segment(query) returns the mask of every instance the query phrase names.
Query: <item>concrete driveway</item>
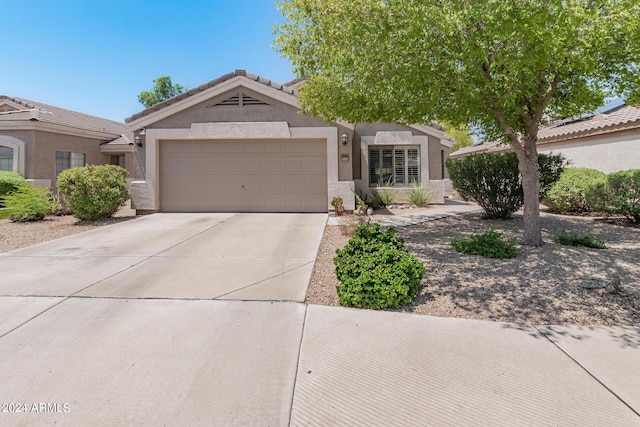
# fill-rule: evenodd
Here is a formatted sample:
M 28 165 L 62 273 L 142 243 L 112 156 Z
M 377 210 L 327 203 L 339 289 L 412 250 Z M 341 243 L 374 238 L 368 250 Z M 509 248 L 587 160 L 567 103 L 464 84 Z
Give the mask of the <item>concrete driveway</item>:
M 91 231 L 0 255 L 0 276 L 3 280 L 0 295 L 23 296 L 63 296 L 152 298 L 265 300 L 303 302 L 326 220 L 326 214 L 156 214 L 101 229 Z
M 58 423 L 65 425 L 286 425 L 289 419 L 305 311 L 303 302 L 327 216 L 320 214 L 156 214 L 0 255 L 0 402 L 17 404 L 0 413 L 0 425 L 26 425 Z

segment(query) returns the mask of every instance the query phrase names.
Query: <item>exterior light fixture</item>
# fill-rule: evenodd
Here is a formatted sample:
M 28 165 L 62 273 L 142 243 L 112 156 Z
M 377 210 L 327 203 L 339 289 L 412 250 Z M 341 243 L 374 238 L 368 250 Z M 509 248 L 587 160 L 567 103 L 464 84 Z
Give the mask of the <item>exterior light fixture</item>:
M 348 139 L 348 135 L 345 133 L 344 132 L 341 136 L 341 139 L 342 145 L 347 145 Z
M 134 139 L 135 143 L 138 147 L 142 147 L 143 144 L 141 139 L 139 135 L 136 135 Z

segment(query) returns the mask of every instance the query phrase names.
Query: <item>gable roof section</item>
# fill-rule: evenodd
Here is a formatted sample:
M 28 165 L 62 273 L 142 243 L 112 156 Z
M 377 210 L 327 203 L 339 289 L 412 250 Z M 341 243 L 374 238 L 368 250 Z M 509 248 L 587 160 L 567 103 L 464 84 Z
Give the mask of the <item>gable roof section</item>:
M 188 91 L 182 93 L 139 112 L 125 119 L 125 122 L 134 127 L 141 127 L 169 116 L 183 109 L 188 108 L 217 94 L 237 86 L 243 86 L 254 89 L 259 92 L 269 91 L 268 96 L 275 98 L 297 107 L 297 103 L 294 89 L 284 85 L 248 72 L 244 70 L 235 70 Z
M 9 111 L 0 112 L 0 129 L 2 126 L 3 122 L 39 122 L 71 128 L 82 131 L 96 132 L 109 135 L 104 135 L 106 139 L 114 139 L 130 133 L 126 124 L 46 104 L 38 102 L 5 95 L 0 95 L 0 105 L 4 105 L 16 108 Z
M 538 136 L 539 137 L 538 144 L 540 145 L 597 135 L 599 135 L 633 129 L 640 129 L 640 108 L 630 106 L 626 104 L 610 110 L 596 115 L 584 120 L 568 121 L 570 122 L 563 121 L 540 129 Z M 480 144 L 463 148 L 451 154 L 451 157 L 462 157 L 469 154 L 488 152 L 495 152 L 508 151 L 511 147 L 507 144 L 502 144 L 498 141 L 490 141 Z

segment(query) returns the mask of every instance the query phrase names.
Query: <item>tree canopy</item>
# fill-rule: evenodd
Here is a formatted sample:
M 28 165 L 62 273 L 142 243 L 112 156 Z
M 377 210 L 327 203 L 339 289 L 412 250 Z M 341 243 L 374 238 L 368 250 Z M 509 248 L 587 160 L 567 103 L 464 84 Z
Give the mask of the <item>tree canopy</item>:
M 469 126 L 465 124 L 456 126 L 450 125 L 449 123 L 443 122 L 442 124 L 447 128 L 446 135 L 454 140 L 455 142 L 450 151 L 454 152 L 464 147 L 470 146 L 475 142 L 471 136 Z
M 138 96 L 139 102 L 148 108 L 158 103 L 175 96 L 185 91 L 187 89 L 179 84 L 173 84 L 170 76 L 161 76 L 154 80 L 153 79 L 154 85 L 151 91 L 142 91 Z
M 630 104 L 640 103 L 640 4 L 636 0 L 289 0 L 276 4 L 287 20 L 277 28 L 276 44 L 282 55 L 290 59 L 296 73 L 311 78 L 301 90 L 300 101 L 305 112 L 332 120 L 342 119 L 352 122 L 396 121 L 402 123 L 428 123 L 441 120 L 457 127 L 466 124 L 483 128 L 488 139 L 501 139 L 511 144 L 518 157 L 525 191 L 525 226 L 523 244 L 542 245 L 539 219 L 537 153 L 536 147 L 538 130 L 550 118 L 574 116 L 598 108 L 608 95 L 624 96 Z

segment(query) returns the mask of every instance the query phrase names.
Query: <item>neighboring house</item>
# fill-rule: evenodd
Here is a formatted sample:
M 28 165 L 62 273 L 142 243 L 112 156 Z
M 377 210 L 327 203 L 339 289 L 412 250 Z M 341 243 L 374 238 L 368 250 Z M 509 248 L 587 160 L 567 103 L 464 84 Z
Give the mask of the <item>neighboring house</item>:
M 595 115 L 575 120 L 565 120 L 554 123 L 539 130 L 538 152 L 547 154 L 551 152 L 564 155 L 570 162 L 570 166 L 592 168 L 608 173 L 623 170 L 640 168 L 640 108 L 629 106 L 623 103 L 619 103 L 611 108 L 605 109 Z M 491 153 L 511 150 L 511 146 L 494 142 L 486 142 L 481 144 L 463 148 L 451 154 L 450 158 L 460 158 L 470 154 L 487 152 Z
M 136 148 L 135 176 L 132 185 L 132 206 L 140 212 L 167 211 L 328 212 L 332 197 L 339 196 L 345 200 L 345 209 L 355 209 L 352 188 L 367 193 L 381 186 L 391 186 L 405 200 L 411 183 L 418 183 L 429 190 L 435 203 L 444 203 L 443 190 L 446 173 L 444 163 L 453 144 L 444 134 L 445 129 L 440 126 L 404 126 L 393 124 L 365 125 L 340 122 L 329 123 L 320 118 L 300 114 L 295 86 L 301 83 L 300 79 L 284 84 L 279 84 L 242 70 L 236 70 L 124 119 L 142 146 Z
M 92 164 L 116 164 L 124 167 L 133 173 L 134 147 L 128 127 L 124 124 L 32 101 L 4 95 L 0 95 L 0 170 L 17 172 L 36 185 L 55 189 L 57 175 L 64 169 Z

